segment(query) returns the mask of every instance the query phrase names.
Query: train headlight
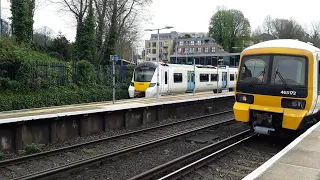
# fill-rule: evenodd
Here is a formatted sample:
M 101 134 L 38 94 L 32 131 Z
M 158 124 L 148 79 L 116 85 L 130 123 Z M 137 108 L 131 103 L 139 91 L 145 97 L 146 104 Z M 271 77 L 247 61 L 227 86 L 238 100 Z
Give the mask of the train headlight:
M 281 106 L 284 108 L 300 109 L 304 109 L 306 104 L 306 101 L 304 100 L 292 99 L 282 98 L 281 102 Z
M 156 84 L 157 83 L 150 83 L 149 87 L 154 87 Z
M 240 94 L 236 94 L 236 101 L 239 102 L 253 104 L 254 100 L 254 96 L 252 95 Z

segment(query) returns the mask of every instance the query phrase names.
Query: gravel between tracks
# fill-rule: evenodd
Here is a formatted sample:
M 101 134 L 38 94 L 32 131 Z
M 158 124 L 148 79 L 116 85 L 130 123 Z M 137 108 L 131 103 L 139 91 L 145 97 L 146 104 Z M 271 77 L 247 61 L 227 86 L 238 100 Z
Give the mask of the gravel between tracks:
M 253 171 L 273 156 L 280 151 L 287 145 L 292 141 L 290 140 L 278 139 L 276 140 L 271 137 L 260 136 L 248 141 L 241 145 L 236 148 L 227 154 L 188 174 L 179 179 L 188 180 L 201 180 L 208 179 L 231 180 L 238 180 L 243 178 L 251 172 Z
M 185 130 L 215 122 L 220 122 L 229 119 L 233 118 L 233 113 L 226 113 L 224 114 L 218 115 L 180 124 L 175 125 L 161 128 L 162 129 L 153 130 L 142 133 L 132 135 L 107 141 L 102 142 L 98 144 L 90 145 L 77 149 L 55 155 L 50 156 L 42 158 L 38 160 L 32 160 L 27 162 L 21 163 L 5 168 L 0 168 L 0 177 L 3 176 L 3 177 L 12 178 L 35 172 L 36 171 L 44 170 L 52 168 L 78 160 L 89 158 L 97 155 L 117 150 L 118 149 L 130 146 L 164 136 Z
M 154 167 L 174 159 L 208 145 L 208 143 L 204 143 L 202 144 L 185 141 L 185 137 L 180 140 L 175 140 L 169 143 L 164 144 L 157 147 L 124 157 L 121 157 L 115 160 L 109 160 L 104 163 L 100 167 L 94 166 L 88 168 L 84 171 L 71 173 L 72 175 L 65 177 L 53 178 L 56 179 L 62 179 L 67 180 L 76 179 L 78 180 L 83 179 L 87 180 L 96 179 L 106 179 L 111 180 L 116 179 L 118 180 L 123 179 L 127 179 Z M 212 142 L 216 142 L 225 138 L 243 131 L 247 129 L 248 127 L 240 123 L 234 123 L 236 124 L 226 125 L 222 127 L 211 128 L 210 131 L 205 132 L 212 134 L 220 136 Z
M 152 122 L 135 127 L 128 127 L 114 130 L 110 129 L 106 132 L 102 132 L 91 134 L 87 136 L 74 138 L 63 141 L 58 141 L 54 143 L 50 144 L 47 144 L 42 147 L 42 151 L 46 151 L 50 150 L 64 147 L 68 146 L 87 142 L 113 136 L 130 132 L 148 128 L 170 123 L 182 121 L 183 120 L 189 118 L 197 117 L 205 115 L 206 114 L 199 114 L 195 116 L 188 116 L 181 118 L 177 118 L 173 117 L 165 120 L 157 121 Z M 0 160 L 5 160 L 9 159 L 18 158 L 18 154 L 10 152 L 3 152 L 4 154 L 4 158 Z M 231 110 L 232 110 L 232 106 L 229 107 L 228 104 L 226 107 L 222 107 L 215 109 L 215 113 Z

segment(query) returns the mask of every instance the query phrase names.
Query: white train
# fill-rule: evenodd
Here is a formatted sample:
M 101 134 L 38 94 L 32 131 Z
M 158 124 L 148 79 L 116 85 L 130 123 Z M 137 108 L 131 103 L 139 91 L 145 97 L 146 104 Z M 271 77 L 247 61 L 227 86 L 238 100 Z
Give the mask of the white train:
M 131 83 L 128 89 L 129 95 L 131 98 L 138 97 L 155 97 L 157 92 L 157 86 L 156 88 L 157 78 L 157 68 L 159 68 L 159 95 L 177 94 L 193 92 L 194 88 L 196 92 L 205 91 L 212 91 L 216 93 L 222 91 L 222 89 L 228 89 L 229 91 L 233 91 L 235 87 L 236 79 L 238 71 L 238 68 L 233 68 L 226 66 L 218 66 L 220 67 L 197 65 L 194 71 L 194 65 L 170 64 L 160 63 L 160 67 L 157 67 L 157 62 L 143 62 L 138 65 L 135 69 L 133 75 Z M 195 79 L 194 77 L 194 73 L 195 71 Z

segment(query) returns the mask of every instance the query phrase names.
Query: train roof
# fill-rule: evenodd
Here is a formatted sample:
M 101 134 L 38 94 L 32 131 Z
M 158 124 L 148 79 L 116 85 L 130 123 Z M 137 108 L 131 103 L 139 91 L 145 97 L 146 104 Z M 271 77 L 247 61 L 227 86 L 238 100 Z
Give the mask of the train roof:
M 274 47 L 285 48 L 292 48 L 306 50 L 312 52 L 320 52 L 320 49 L 308 43 L 293 39 L 277 39 L 275 40 L 271 40 L 258 43 L 247 48 L 244 51 L 252 49 L 263 48 L 270 48 Z
M 194 68 L 194 65 L 180 64 L 172 64 L 162 63 L 163 62 L 159 63 L 160 65 L 164 66 L 181 68 Z M 148 61 L 144 62 L 143 62 L 137 65 L 137 67 L 145 66 L 154 67 L 152 68 L 157 68 L 157 62 L 153 62 Z M 207 69 L 205 68 L 211 69 L 215 69 L 218 67 L 216 66 L 208 65 L 204 65 L 196 64 L 196 68 L 202 68 Z M 239 67 L 234 67 L 223 65 L 219 65 L 219 69 L 225 68 L 232 69 L 232 68 L 236 69 Z

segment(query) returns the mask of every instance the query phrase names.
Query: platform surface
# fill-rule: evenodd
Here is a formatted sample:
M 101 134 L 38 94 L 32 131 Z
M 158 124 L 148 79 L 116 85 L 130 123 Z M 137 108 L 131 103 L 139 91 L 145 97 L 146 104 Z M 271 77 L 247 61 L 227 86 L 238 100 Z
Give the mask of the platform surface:
M 164 104 L 170 104 L 186 102 L 224 97 L 234 96 L 234 92 L 226 92 L 215 94 L 211 91 L 212 92 L 201 92 L 193 94 L 189 93 L 171 96 L 161 96 L 158 101 L 156 98 L 138 98 L 134 99 L 118 100 L 113 104 L 112 101 L 81 104 L 61 106 L 44 108 L 34 109 L 19 110 L 13 111 L 0 112 L 0 124 L 14 122 L 31 120 L 57 117 L 77 115 L 82 114 L 86 114 L 102 112 L 119 110 L 135 108 L 153 106 Z
M 252 179 L 261 180 L 320 180 L 320 121 L 297 138 L 282 150 L 258 168 L 243 179 L 244 180 L 254 180 Z

